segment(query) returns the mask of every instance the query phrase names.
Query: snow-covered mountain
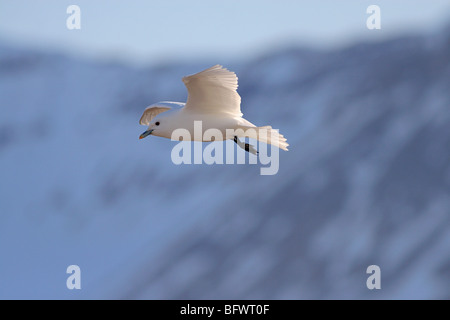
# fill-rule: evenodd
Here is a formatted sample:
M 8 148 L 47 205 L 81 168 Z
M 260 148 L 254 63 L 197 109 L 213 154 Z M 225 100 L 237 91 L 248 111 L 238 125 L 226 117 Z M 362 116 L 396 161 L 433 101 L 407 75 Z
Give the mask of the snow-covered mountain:
M 450 28 L 432 35 L 404 37 L 374 44 L 357 44 L 345 49 L 329 52 L 292 48 L 275 51 L 249 61 L 206 61 L 139 68 L 17 48 L 1 44 L 0 48 L 0 298 L 95 298 L 208 299 L 389 298 L 450 298 Z M 144 107 L 160 100 L 185 101 L 186 91 L 180 77 L 199 71 L 219 62 L 238 73 L 244 116 L 257 125 L 271 124 L 288 138 L 290 152 L 281 152 L 279 174 L 262 177 L 259 165 L 173 165 L 170 155 L 175 142 L 155 137 L 137 140 L 144 128 L 137 124 Z M 67 266 L 74 264 L 81 266 L 81 290 L 66 289 Z M 381 290 L 367 290 L 367 266 L 375 264 L 381 267 Z

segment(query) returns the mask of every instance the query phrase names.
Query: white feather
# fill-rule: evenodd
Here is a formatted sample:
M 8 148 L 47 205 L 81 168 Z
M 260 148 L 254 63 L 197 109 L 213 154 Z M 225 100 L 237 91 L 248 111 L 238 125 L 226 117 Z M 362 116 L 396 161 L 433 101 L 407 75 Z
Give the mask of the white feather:
M 237 92 L 238 84 L 238 79 L 235 73 L 228 70 L 219 65 L 216 65 L 212 67 L 193 75 L 188 76 L 181 78 L 188 90 L 188 98 L 186 104 L 186 108 L 192 112 L 205 113 L 223 113 L 228 115 L 241 117 L 242 115 L 240 107 L 241 99 Z

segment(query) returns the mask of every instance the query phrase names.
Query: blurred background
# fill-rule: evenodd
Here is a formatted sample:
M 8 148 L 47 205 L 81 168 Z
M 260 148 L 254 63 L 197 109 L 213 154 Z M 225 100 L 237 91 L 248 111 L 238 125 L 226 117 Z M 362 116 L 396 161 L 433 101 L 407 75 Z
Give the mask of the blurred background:
M 25 1 L 1 0 L 0 7 L 0 299 L 450 299 L 450 1 L 345 1 L 257 1 L 216 3 L 209 1 L 173 1 L 162 3 L 143 1 Z M 144 129 L 137 123 L 145 107 L 161 100 L 184 101 L 188 95 L 180 77 L 205 69 L 219 63 L 238 73 L 243 115 L 257 125 L 271 124 L 287 137 L 291 151 L 280 153 L 280 169 L 276 176 L 260 176 L 259 165 L 173 165 L 170 155 L 175 142 L 155 137 L 137 140 Z M 73 264 L 81 267 L 81 290 L 66 289 L 66 267 Z M 373 3 L 381 8 L 381 30 L 368 30 L 366 8 Z M 81 8 L 81 29 L 69 30 L 66 25 L 68 5 L 75 4 Z M 369 290 L 366 285 L 368 265 L 381 267 L 381 290 Z

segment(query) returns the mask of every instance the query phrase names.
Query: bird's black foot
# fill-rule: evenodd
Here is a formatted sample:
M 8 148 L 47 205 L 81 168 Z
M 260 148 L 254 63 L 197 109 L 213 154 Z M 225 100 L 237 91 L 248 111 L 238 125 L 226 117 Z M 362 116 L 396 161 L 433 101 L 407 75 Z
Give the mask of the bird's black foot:
M 258 155 L 259 153 L 253 146 L 248 143 L 243 143 L 239 140 L 237 136 L 234 136 L 234 137 L 233 141 L 240 147 L 246 151 L 251 153 L 255 155 Z

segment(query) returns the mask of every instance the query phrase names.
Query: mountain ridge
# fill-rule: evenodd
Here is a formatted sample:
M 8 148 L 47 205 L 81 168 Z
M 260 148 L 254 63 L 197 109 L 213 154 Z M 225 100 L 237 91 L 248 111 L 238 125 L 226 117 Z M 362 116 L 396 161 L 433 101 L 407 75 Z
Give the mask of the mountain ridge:
M 140 114 L 147 105 L 162 100 L 185 101 L 186 93 L 180 77 L 199 71 L 205 63 L 141 68 L 78 59 L 57 54 L 44 54 L 38 58 L 25 49 L 19 56 L 2 46 L 0 52 L 0 87 L 0 162 L 3 178 L 1 182 L 0 252 L 4 258 L 0 263 L 0 298 L 54 298 L 249 299 L 448 298 L 450 240 L 449 236 L 450 138 L 450 96 L 447 87 L 450 82 L 450 34 L 445 30 L 433 35 L 402 38 L 371 44 L 355 45 L 338 51 L 320 52 L 288 49 L 249 61 L 224 64 L 238 75 L 243 114 L 257 125 L 271 124 L 286 136 L 291 147 L 289 152 L 280 152 L 280 173 L 270 177 L 259 176 L 259 167 L 250 165 L 176 166 L 170 162 L 170 151 L 174 143 L 163 139 L 137 140 L 143 128 L 138 125 Z M 71 264 L 81 265 L 84 288 L 76 293 L 65 289 L 65 268 Z M 372 291 L 366 288 L 366 267 L 372 264 L 380 265 L 382 275 L 382 290 Z

